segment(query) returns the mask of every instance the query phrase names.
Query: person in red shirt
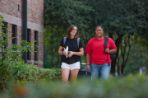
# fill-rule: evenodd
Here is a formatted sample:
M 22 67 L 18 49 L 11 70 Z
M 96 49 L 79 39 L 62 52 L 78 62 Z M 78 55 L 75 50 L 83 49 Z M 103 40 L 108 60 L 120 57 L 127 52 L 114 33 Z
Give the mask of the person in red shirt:
M 115 53 L 117 50 L 117 48 L 113 40 L 114 39 L 108 38 L 108 42 L 107 47 L 105 50 L 104 47 L 105 49 L 104 44 L 105 40 L 104 33 L 102 26 L 96 26 L 96 30 L 95 31 L 96 35 L 94 37 L 90 39 L 86 46 L 85 53 L 86 51 L 86 65 L 87 71 L 91 71 L 91 79 L 93 80 L 98 78 L 107 79 L 108 79 L 110 73 L 111 65 L 111 60 L 110 55 L 111 53 Z

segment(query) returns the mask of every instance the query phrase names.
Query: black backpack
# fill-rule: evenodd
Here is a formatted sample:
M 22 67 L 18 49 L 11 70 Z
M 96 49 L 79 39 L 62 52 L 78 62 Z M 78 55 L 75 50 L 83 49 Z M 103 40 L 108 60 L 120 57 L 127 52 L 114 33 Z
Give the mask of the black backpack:
M 104 48 L 104 52 L 107 47 L 108 43 L 108 41 L 109 37 L 107 36 L 105 36 Z M 112 61 L 116 59 L 116 53 L 112 53 L 111 55 L 110 53 L 110 56 L 112 60 Z

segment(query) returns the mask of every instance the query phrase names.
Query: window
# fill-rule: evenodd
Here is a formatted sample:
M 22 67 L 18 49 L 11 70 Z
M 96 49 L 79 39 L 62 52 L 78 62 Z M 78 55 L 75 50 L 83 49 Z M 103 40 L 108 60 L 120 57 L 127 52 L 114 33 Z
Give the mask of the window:
M 6 34 L 7 32 L 8 24 L 7 22 L 3 22 L 2 31 L 2 32 Z M 4 36 L 3 40 L 7 40 L 7 37 L 6 39 L 7 36 L 7 34 L 5 38 Z M 8 47 L 7 46 L 7 44 L 5 44 L 4 48 Z
M 26 35 L 26 39 L 25 37 L 22 33 L 22 36 L 24 40 L 25 38 L 27 42 L 31 42 L 31 29 L 27 29 Z M 31 60 L 31 52 L 26 52 L 28 53 L 23 53 L 23 57 L 22 57 L 26 63 L 28 61 L 26 60 Z
M 37 61 L 38 59 L 38 31 L 35 31 L 34 34 L 34 41 L 35 39 L 34 48 L 34 60 Z
M 31 42 L 31 30 L 29 29 L 27 29 L 27 41 L 30 42 Z M 31 52 L 27 52 L 27 60 L 31 60 Z
M 0 40 L 5 40 L 6 42 L 6 39 L 7 35 L 3 36 L 2 37 L 3 34 L 6 34 L 7 32 L 7 22 L 3 22 L 2 29 L 1 27 L 0 31 L 2 31 L 2 32 L 2 36 L 1 34 L 0 35 Z M 7 44 L 3 44 L 5 45 L 1 45 L 0 48 L 0 60 L 3 61 L 4 57 L 4 50 L 7 46 Z M 0 62 L 0 63 L 4 63 L 2 62 Z
M 17 26 L 13 24 L 12 27 L 12 44 L 17 44 Z
M 31 52 L 27 52 L 27 60 L 31 60 Z
M 30 42 L 31 42 L 31 30 L 29 29 L 27 29 L 27 41 Z
M 8 23 L 7 22 L 3 22 L 2 32 L 4 33 L 8 33 L 7 32 Z

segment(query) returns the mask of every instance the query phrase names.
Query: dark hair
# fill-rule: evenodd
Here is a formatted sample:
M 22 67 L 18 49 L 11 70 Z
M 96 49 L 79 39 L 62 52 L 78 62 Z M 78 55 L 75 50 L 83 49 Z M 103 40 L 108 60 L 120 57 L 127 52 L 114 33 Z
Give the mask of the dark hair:
M 70 34 L 71 32 L 74 28 L 75 26 L 77 28 L 77 32 L 75 36 L 75 38 L 78 38 L 79 36 L 78 27 L 74 25 L 70 25 L 68 28 L 67 33 L 67 37 L 70 38 Z
M 102 25 L 97 25 L 96 28 L 99 27 L 101 27 L 103 31 L 103 28 Z

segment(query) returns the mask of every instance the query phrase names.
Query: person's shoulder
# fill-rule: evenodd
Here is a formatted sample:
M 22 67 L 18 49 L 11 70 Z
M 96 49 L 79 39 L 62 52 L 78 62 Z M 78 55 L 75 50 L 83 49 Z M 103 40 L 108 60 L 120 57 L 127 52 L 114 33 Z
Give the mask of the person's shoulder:
M 108 38 L 109 40 L 113 40 L 113 38 L 109 37 Z
M 108 41 L 110 42 L 114 42 L 114 39 L 110 37 L 108 37 Z
M 91 40 L 89 41 L 94 41 L 95 39 L 95 37 L 93 37 L 89 39 Z
M 61 39 L 63 40 L 67 40 L 68 38 L 69 37 L 65 36 Z
M 87 44 L 91 44 L 94 43 L 95 40 L 94 37 L 89 39 Z
M 81 40 L 81 39 L 82 38 L 78 37 L 74 39 Z
M 88 43 L 92 43 L 94 41 L 94 37 L 92 38 L 90 38 L 88 42 Z

